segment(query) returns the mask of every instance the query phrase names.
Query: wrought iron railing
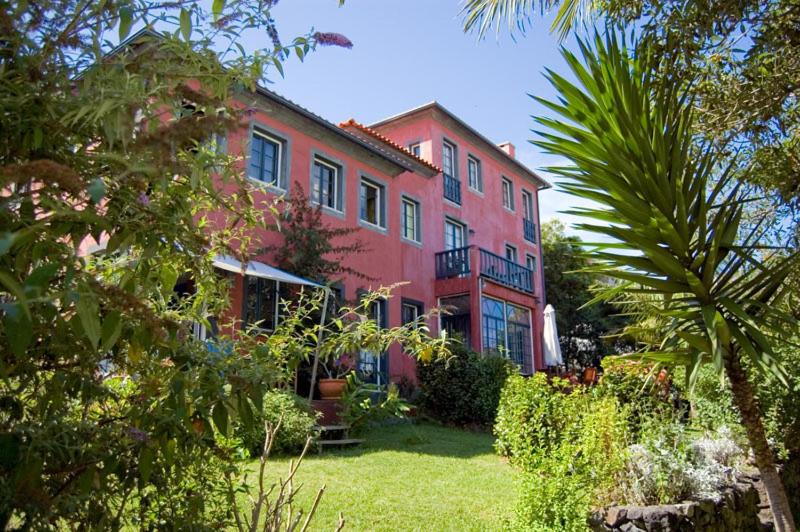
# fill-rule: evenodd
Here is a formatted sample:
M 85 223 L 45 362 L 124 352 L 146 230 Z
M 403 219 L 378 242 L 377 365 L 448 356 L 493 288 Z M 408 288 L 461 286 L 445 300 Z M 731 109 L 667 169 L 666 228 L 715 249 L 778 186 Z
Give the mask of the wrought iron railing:
M 468 246 L 436 253 L 435 258 L 436 275 L 437 279 L 441 279 L 466 275 L 470 273 L 470 263 L 469 252 L 470 248 Z
M 536 243 L 536 224 L 532 221 L 528 219 L 523 219 L 523 231 L 525 240 L 526 240 L 532 243 Z
M 459 180 L 453 177 L 443 173 L 444 179 L 444 197 L 449 200 L 457 204 L 461 205 L 461 184 Z
M 500 284 L 528 293 L 533 293 L 533 271 L 512 261 L 483 249 L 480 249 L 480 274 L 485 277 Z

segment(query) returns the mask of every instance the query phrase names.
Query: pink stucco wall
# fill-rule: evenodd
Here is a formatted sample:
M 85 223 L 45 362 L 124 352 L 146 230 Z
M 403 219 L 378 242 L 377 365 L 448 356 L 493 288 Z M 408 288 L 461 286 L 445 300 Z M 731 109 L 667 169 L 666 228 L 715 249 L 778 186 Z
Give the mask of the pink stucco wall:
M 541 249 L 523 238 L 521 189 L 526 189 L 533 194 L 537 229 L 539 225 L 537 187 L 533 181 L 522 176 L 512 164 L 503 164 L 477 140 L 461 132 L 450 129 L 432 113 L 425 113 L 382 125 L 378 130 L 402 146 L 421 141 L 421 157 L 441 167 L 442 161 L 442 139 L 446 138 L 458 147 L 458 175 L 462 184 L 462 206 L 457 206 L 443 199 L 443 175 L 430 177 L 407 171 L 392 176 L 366 155 L 363 149 L 339 140 L 333 143 L 329 133 L 322 133 L 298 119 L 280 119 L 281 113 L 271 112 L 274 102 L 265 106 L 253 105 L 252 121 L 279 134 L 289 142 L 289 188 L 299 182 L 308 193 L 310 189 L 310 172 L 314 153 L 335 161 L 344 167 L 344 215 L 327 214 L 323 217 L 332 226 L 359 227 L 359 182 L 362 174 L 385 184 L 387 193 L 386 214 L 387 230 L 362 227 L 355 236 L 364 241 L 371 252 L 349 257 L 345 264 L 374 278 L 372 282 L 346 275 L 343 280 L 345 299 L 355 300 L 357 291 L 400 282 L 408 283 L 396 289 L 387 306 L 388 326 L 401 324 L 401 298 L 423 302 L 426 311 L 438 305 L 438 295 L 447 292 L 447 281 L 436 281 L 434 254 L 444 249 L 444 219 L 449 216 L 468 226 L 468 243 L 504 256 L 506 243 L 517 247 L 520 263 L 524 264 L 526 253 L 534 255 L 541 270 Z M 470 292 L 472 301 L 472 338 L 480 341 L 480 292 L 529 308 L 532 312 L 532 342 L 536 369 L 543 367 L 541 349 L 542 307 L 542 277 L 537 273 L 533 296 L 474 278 L 460 289 Z M 421 204 L 422 244 L 409 243 L 401 239 L 401 197 L 404 193 Z M 414 361 L 395 348 L 388 355 L 389 376 L 395 382 L 403 376 L 414 379 Z M 467 154 L 472 154 L 481 160 L 484 186 L 483 194 L 472 192 L 467 185 Z M 228 153 L 247 156 L 250 128 L 244 128 L 227 139 Z M 501 175 L 514 181 L 516 212 L 510 212 L 502 207 Z M 242 280 L 240 276 L 232 295 L 232 312 L 237 315 L 242 309 Z M 261 231 L 256 235 L 254 247 L 279 241 L 280 235 L 269 231 Z M 255 198 L 266 200 L 273 198 L 276 191 L 264 188 Z M 438 323 L 429 323 L 433 332 L 438 334 Z M 258 257 L 268 263 L 271 257 Z

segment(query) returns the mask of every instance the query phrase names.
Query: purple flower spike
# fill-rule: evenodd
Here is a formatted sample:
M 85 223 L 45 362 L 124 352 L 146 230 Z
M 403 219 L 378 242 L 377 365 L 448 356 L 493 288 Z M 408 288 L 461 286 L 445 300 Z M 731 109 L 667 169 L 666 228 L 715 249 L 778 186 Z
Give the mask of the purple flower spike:
M 146 207 L 149 206 L 150 200 L 149 196 L 146 193 L 142 192 L 139 195 L 138 200 L 140 204 Z
M 137 428 L 133 427 L 128 427 L 128 435 L 132 440 L 140 442 L 145 442 L 149 439 L 147 433 Z
M 315 32 L 313 37 L 319 45 L 326 46 L 337 46 L 349 49 L 353 47 L 353 43 L 346 37 L 338 33 Z

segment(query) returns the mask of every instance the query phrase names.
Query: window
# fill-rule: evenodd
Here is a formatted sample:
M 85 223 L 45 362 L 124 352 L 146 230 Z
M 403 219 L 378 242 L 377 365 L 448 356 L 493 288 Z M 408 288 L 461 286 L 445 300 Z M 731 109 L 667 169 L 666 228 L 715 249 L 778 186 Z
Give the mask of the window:
M 522 190 L 522 197 L 523 215 L 525 219 L 530 220 L 534 220 L 533 201 L 533 197 L 531 193 L 526 190 Z
M 505 350 L 506 343 L 505 316 L 504 302 L 487 297 L 484 297 L 482 301 L 483 341 L 483 350 L 497 354 L 502 354 Z
M 465 246 L 464 231 L 464 225 L 448 219 L 445 222 L 445 250 L 451 250 L 461 248 Z
M 483 185 L 481 169 L 481 163 L 477 158 L 470 156 L 468 159 L 468 172 L 469 188 L 470 188 L 479 192 L 483 192 Z
M 526 267 L 535 273 L 536 269 L 536 257 L 530 254 L 526 254 Z
M 402 237 L 408 240 L 416 242 L 421 242 L 420 225 L 420 207 L 419 203 L 407 197 L 403 197 L 402 201 L 401 224 L 401 231 Z
M 515 263 L 517 262 L 518 255 L 517 248 L 511 245 L 506 245 L 505 250 L 506 259 L 507 259 Z
M 417 157 L 421 157 L 421 144 L 419 143 L 413 143 L 408 146 L 409 151 L 415 156 Z
M 329 162 L 323 160 L 319 158 L 315 158 L 313 163 L 312 174 L 312 202 L 337 211 L 342 211 L 342 200 L 341 195 L 342 186 L 341 167 Z
M 513 185 L 511 181 L 507 178 L 503 178 L 502 183 L 502 190 L 503 198 L 502 196 L 503 206 L 506 208 L 513 211 L 514 209 L 514 204 Z
M 248 175 L 250 178 L 278 188 L 284 188 L 280 174 L 283 143 L 278 140 L 259 131 L 254 130 L 251 142 Z
M 363 221 L 379 227 L 385 227 L 384 187 L 369 180 L 362 178 L 360 189 L 360 219 Z
M 386 357 L 385 353 L 360 348 L 357 367 L 361 380 L 366 383 L 382 385 L 386 384 L 388 374 Z M 370 318 L 376 322 L 378 326 L 383 328 L 387 327 L 386 306 L 387 302 L 383 298 L 373 302 L 370 306 L 367 312 Z
M 443 173 L 447 176 L 452 177 L 456 177 L 456 161 L 455 157 L 456 149 L 454 145 L 446 141 L 443 144 L 443 164 L 442 162 Z
M 402 324 L 404 325 L 416 322 L 423 313 L 423 305 L 418 302 L 404 299 L 401 306 L 402 318 Z
M 481 306 L 482 314 L 482 327 L 483 351 L 497 354 L 507 358 L 520 367 L 522 373 L 528 374 L 532 372 L 532 357 L 530 315 L 528 309 L 488 297 L 483 297 Z
M 273 330 L 276 324 L 278 313 L 278 302 L 277 283 L 273 280 L 249 276 L 244 277 L 244 321 L 246 326 L 255 326 L 267 330 Z

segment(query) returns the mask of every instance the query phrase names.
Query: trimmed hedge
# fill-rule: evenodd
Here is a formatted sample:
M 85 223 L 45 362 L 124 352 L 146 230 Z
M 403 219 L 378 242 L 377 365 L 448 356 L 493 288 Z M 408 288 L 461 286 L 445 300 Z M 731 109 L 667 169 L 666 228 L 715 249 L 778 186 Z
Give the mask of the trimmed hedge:
M 516 372 L 514 366 L 504 358 L 476 353 L 461 346 L 452 346 L 451 350 L 452 356 L 445 359 L 437 359 L 427 363 L 420 363 L 417 367 L 417 375 L 421 391 L 420 406 L 426 414 L 444 423 L 467 425 L 491 426 L 494 421 L 502 389 L 507 378 Z

